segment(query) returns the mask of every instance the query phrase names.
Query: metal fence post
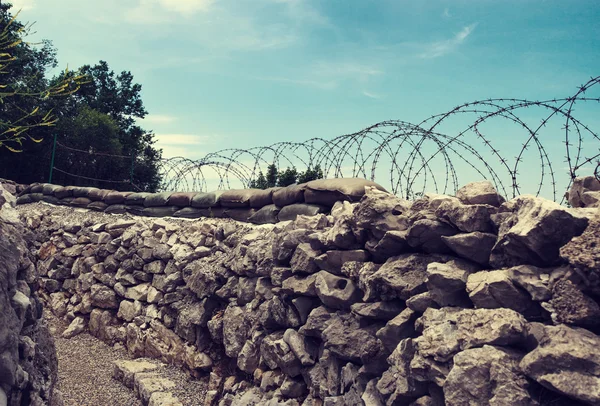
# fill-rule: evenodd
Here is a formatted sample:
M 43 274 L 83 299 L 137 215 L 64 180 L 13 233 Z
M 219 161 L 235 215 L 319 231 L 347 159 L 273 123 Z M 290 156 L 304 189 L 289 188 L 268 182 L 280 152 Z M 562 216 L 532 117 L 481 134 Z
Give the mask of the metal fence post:
M 55 154 L 57 139 L 57 133 L 55 133 L 54 136 L 53 142 L 53 146 L 51 160 L 50 168 L 49 177 L 48 183 L 52 183 L 52 179 L 54 163 L 55 159 Z

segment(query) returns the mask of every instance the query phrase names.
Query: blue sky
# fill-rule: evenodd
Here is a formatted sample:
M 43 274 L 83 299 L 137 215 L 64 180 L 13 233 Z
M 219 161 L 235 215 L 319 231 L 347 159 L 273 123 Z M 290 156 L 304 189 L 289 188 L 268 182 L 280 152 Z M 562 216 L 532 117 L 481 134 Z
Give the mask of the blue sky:
M 105 59 L 115 71 L 129 70 L 143 87 L 143 99 L 149 113 L 142 126 L 156 133 L 165 156 L 183 155 L 195 159 L 206 153 L 233 146 L 242 148 L 282 141 L 299 141 L 313 137 L 328 138 L 357 131 L 382 120 L 396 119 L 417 123 L 433 114 L 442 113 L 463 102 L 492 97 L 512 97 L 538 99 L 569 96 L 590 77 L 600 75 L 600 2 L 596 0 L 446 0 L 101 0 L 12 0 L 15 6 L 23 9 L 19 19 L 36 22 L 37 33 L 32 39 L 49 38 L 58 49 L 60 66 L 73 68 Z

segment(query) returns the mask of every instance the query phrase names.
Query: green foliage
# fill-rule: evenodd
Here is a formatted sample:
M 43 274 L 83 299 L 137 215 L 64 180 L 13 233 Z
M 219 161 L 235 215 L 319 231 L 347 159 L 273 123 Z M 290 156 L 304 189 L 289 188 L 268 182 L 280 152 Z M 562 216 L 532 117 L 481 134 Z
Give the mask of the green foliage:
M 267 188 L 274 187 L 277 185 L 278 177 L 278 170 L 275 164 L 273 163 L 268 166 L 267 170 L 266 181 Z
M 308 182 L 312 180 L 320 179 L 324 178 L 323 172 L 319 164 L 317 164 L 312 170 L 310 166 L 309 166 L 305 172 L 302 172 L 298 174 L 297 181 L 299 183 L 304 183 Z
M 268 166 L 266 178 L 262 171 L 260 171 L 256 179 L 250 181 L 249 188 L 265 189 L 277 186 L 283 187 L 298 183 L 304 183 L 309 181 L 323 178 L 323 171 L 318 163 L 314 168 L 309 167 L 303 172 L 298 172 L 295 167 L 288 167 L 280 173 L 274 163 Z
M 54 78 L 47 79 L 47 70 L 56 67 L 56 50 L 49 41 L 42 41 L 42 48 L 37 48 L 22 41 L 11 47 L 10 61 L 2 62 L 8 56 L 0 50 L 0 83 L 15 84 L 11 87 L 0 88 L 0 144 L 3 132 L 18 125 L 18 138 L 11 129 L 11 140 L 23 151 L 18 157 L 0 146 L 0 176 L 22 183 L 47 181 L 52 147 L 53 135 L 57 134 L 58 142 L 66 146 L 91 152 L 127 156 L 127 158 L 87 154 L 80 152 L 67 152 L 58 146 L 55 166 L 67 172 L 92 178 L 114 180 L 130 180 L 131 154 L 134 161 L 133 183 L 144 191 L 155 191 L 161 182 L 158 174 L 161 151 L 154 147 L 155 142 L 154 135 L 138 126 L 135 120 L 147 114 L 141 98 L 141 85 L 134 82 L 133 75 L 126 70 L 117 75 L 109 67 L 107 62 L 101 61 L 95 65 L 83 65 L 77 73 L 66 70 Z M 53 183 L 131 190 L 132 185 L 91 181 L 54 171 Z M 28 29 L 12 17 L 9 11 L 10 5 L 0 3 L 0 29 L 9 32 L 8 38 L 20 40 Z M 33 115 L 26 116 L 30 111 L 42 117 L 42 121 L 33 121 Z M 12 126 L 2 127 L 4 121 Z
M 30 44 L 23 39 L 30 33 L 32 24 L 23 25 L 16 20 L 18 13 L 13 17 L 9 11 L 11 4 L 0 4 L 0 150 L 7 150 L 13 152 L 22 152 L 24 139 L 37 144 L 41 141 L 40 135 L 44 134 L 36 129 L 44 130 L 56 124 L 57 118 L 46 108 L 45 103 L 50 98 L 73 95 L 85 81 L 85 76 L 78 73 L 70 73 L 68 77 L 59 77 L 53 84 L 48 84 L 44 75 L 46 68 L 56 67 L 56 52 L 49 41 L 43 41 L 39 44 Z M 41 49 L 33 46 L 42 44 Z
M 281 171 L 278 175 L 277 186 L 283 187 L 291 185 L 295 183 L 296 183 L 297 179 L 298 173 L 295 167 L 289 168 L 291 167 L 287 167 L 287 169 L 282 172 Z
M 250 188 L 259 189 L 263 189 L 263 190 L 268 188 L 268 184 L 266 179 L 261 170 L 256 180 L 251 180 L 249 186 Z

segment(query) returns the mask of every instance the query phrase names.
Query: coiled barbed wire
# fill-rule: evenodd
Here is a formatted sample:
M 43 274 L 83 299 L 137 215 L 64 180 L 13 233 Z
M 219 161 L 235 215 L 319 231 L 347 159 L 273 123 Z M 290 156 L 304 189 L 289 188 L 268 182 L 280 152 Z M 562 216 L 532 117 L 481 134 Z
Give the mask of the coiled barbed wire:
M 408 199 L 426 192 L 452 194 L 467 181 L 489 179 L 502 194 L 509 198 L 524 193 L 540 195 L 563 203 L 565 192 L 577 176 L 584 175 L 600 176 L 598 167 L 594 167 L 600 156 L 600 135 L 574 116 L 575 104 L 584 105 L 584 115 L 594 102 L 599 103 L 600 97 L 587 97 L 588 92 L 600 82 L 599 75 L 580 86 L 575 94 L 569 97 L 539 101 L 510 98 L 480 100 L 459 105 L 447 112 L 431 116 L 417 124 L 396 120 L 380 122 L 355 133 L 338 136 L 332 139 L 312 138 L 302 142 L 282 142 L 245 149 L 230 148 L 211 153 L 200 159 L 192 160 L 180 156 L 161 160 L 162 190 L 193 191 L 246 187 L 273 162 L 278 168 L 295 167 L 301 170 L 319 165 L 326 177 L 363 177 L 380 183 L 394 193 Z M 597 109 L 591 111 L 597 117 Z

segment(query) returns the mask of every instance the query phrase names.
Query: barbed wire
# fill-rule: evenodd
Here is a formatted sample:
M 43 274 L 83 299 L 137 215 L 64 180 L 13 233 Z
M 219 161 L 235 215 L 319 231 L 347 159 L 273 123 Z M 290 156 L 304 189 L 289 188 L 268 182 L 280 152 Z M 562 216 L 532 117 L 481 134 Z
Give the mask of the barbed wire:
M 574 116 L 575 105 L 600 101 L 600 97 L 588 97 L 588 92 L 600 82 L 600 75 L 581 85 L 573 96 L 539 101 L 511 98 L 496 98 L 464 103 L 444 113 L 433 115 L 417 124 L 396 120 L 380 122 L 355 133 L 338 136 L 332 139 L 312 138 L 302 142 L 282 142 L 245 149 L 230 148 L 210 153 L 203 158 L 194 160 L 181 157 L 163 159 L 159 165 L 162 178 L 161 190 L 178 191 L 207 191 L 208 187 L 217 188 L 248 187 L 252 181 L 273 162 L 279 169 L 284 167 L 313 168 L 319 164 L 326 177 L 363 177 L 380 183 L 394 193 L 409 199 L 426 192 L 443 193 L 454 193 L 468 180 L 489 179 L 506 197 L 514 197 L 521 193 L 542 194 L 556 201 L 564 202 L 564 191 L 568 189 L 576 176 L 593 174 L 599 177 L 600 165 L 593 169 L 588 165 L 594 165 L 600 156 L 600 135 Z M 552 130 L 547 128 L 557 124 L 561 126 Z M 516 131 L 506 134 L 497 134 L 504 131 Z M 538 114 L 529 114 L 535 108 Z M 563 159 L 567 166 L 563 168 L 561 163 Z M 562 131 L 563 141 L 558 140 Z

